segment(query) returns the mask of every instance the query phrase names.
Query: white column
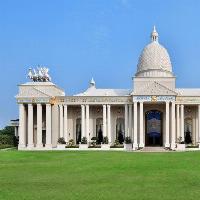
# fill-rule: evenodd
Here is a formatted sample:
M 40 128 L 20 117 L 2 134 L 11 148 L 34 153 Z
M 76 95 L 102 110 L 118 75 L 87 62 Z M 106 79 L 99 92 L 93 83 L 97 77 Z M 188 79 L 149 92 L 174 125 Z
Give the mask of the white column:
M 106 120 L 107 122 L 106 117 L 106 105 L 103 105 L 103 137 L 106 137 L 107 136 L 106 129 L 107 129 L 106 126 Z
M 81 105 L 81 137 L 86 137 L 85 130 L 85 105 Z
M 176 115 L 177 129 L 177 138 L 176 138 L 177 140 L 180 136 L 180 107 L 178 104 L 176 107 Z
M 125 104 L 125 117 L 124 115 L 125 119 L 125 137 L 129 136 L 128 135 L 128 106 L 129 105 Z
M 110 144 L 111 142 L 111 118 L 110 105 L 107 105 L 107 126 L 108 140 Z
M 166 101 L 166 132 L 165 133 L 166 135 L 165 140 L 166 138 L 165 143 L 165 147 L 170 147 L 169 140 L 169 102 Z
M 26 133 L 25 128 L 25 108 L 24 104 L 19 104 L 19 144 L 18 148 L 21 149 L 25 148 L 26 146 L 26 142 L 25 131 Z
M 68 138 L 68 109 L 67 105 L 64 105 L 64 138 L 67 143 L 69 139 Z
M 59 119 L 60 125 L 60 130 L 59 128 L 60 132 L 60 138 L 63 138 L 64 137 L 63 124 L 63 119 L 64 121 L 63 116 L 63 105 L 59 105 L 59 117 L 60 115 Z
M 41 104 L 37 104 L 37 145 L 35 145 L 39 148 L 43 147 L 42 140 L 42 106 Z
M 144 131 L 143 124 L 144 126 L 143 121 L 143 102 L 140 102 L 140 142 L 139 147 L 144 147 Z
M 184 141 L 185 140 L 184 135 L 184 105 L 181 105 L 181 129 L 180 127 L 181 131 L 180 136 L 182 137 L 182 141 Z
M 137 133 L 138 135 L 137 128 L 137 102 L 134 102 L 134 135 L 133 148 L 136 149 L 138 148 Z
M 198 134 L 197 139 L 198 137 L 197 142 L 200 142 L 200 105 L 198 105 Z M 199 143 L 199 145 L 200 145 L 200 144 Z
M 86 105 L 86 136 L 89 143 L 90 139 L 90 132 L 89 129 L 90 131 L 89 126 L 89 105 Z
M 51 128 L 52 126 L 52 122 L 51 118 L 52 120 L 52 115 L 51 104 L 46 104 L 46 142 L 45 147 L 50 148 L 52 147 L 52 128 Z
M 129 125 L 128 132 L 128 136 L 132 138 L 132 104 L 129 104 L 129 112 L 128 110 L 129 114 Z
M 171 149 L 175 149 L 175 140 L 176 142 L 175 133 L 175 102 L 172 102 L 171 107 Z
M 32 148 L 34 147 L 33 140 L 33 106 L 32 104 L 28 104 L 28 148 Z

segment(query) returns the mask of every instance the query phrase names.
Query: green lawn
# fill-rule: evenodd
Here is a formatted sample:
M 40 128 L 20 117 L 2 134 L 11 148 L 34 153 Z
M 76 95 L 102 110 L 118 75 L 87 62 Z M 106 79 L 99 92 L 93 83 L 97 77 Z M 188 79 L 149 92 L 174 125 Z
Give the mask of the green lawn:
M 59 199 L 72 200 L 76 199 L 83 200 L 108 200 L 115 199 L 119 200 L 148 199 L 161 200 L 165 199 L 174 200 L 182 200 L 187 199 L 196 200 L 200 199 L 200 152 L 170 153 L 140 153 L 118 152 L 40 152 L 0 151 L 0 199 L 5 200 L 32 200 L 42 199 L 55 200 Z

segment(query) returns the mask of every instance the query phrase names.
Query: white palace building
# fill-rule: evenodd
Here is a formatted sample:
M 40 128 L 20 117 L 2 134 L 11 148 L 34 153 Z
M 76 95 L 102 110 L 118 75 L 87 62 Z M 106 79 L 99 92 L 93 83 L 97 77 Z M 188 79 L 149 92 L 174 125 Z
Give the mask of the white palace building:
M 200 135 L 200 89 L 194 89 L 176 88 L 176 78 L 172 70 L 172 66 L 168 52 L 158 41 L 158 34 L 155 27 L 151 34 L 151 41 L 143 50 L 139 58 L 136 73 L 132 80 L 133 84 L 133 88 L 127 89 L 98 89 L 93 78 L 88 87 L 84 92 L 71 96 L 65 95 L 65 92 L 53 83 L 49 77 L 47 68 L 39 68 L 35 70 L 30 69 L 29 76 L 33 81 L 19 85 L 19 92 L 16 97 L 19 108 L 19 150 L 47 150 L 60 148 L 58 141 L 66 142 L 65 147 L 71 143 L 75 147 L 80 149 L 82 139 L 86 149 L 91 145 L 93 140 L 95 140 L 100 149 L 109 149 L 113 146 L 122 146 L 125 140 L 129 140 L 132 150 L 140 150 L 146 147 L 155 147 L 176 150 L 178 145 L 182 143 L 187 147 L 187 145 L 198 146 Z

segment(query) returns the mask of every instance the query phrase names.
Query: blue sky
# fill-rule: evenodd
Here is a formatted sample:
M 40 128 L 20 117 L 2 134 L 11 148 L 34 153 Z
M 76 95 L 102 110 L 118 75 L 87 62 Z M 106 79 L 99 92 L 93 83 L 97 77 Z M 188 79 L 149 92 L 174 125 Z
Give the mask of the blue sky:
M 28 81 L 26 77 L 27 71 L 30 66 L 34 67 L 39 64 L 49 67 L 53 82 L 62 88 L 70 95 L 81 91 L 87 88 L 91 77 L 94 77 L 97 87 L 102 88 L 132 88 L 131 78 L 135 72 L 139 56 L 144 46 L 150 42 L 150 33 L 155 23 L 160 36 L 159 41 L 168 49 L 173 66 L 173 70 L 177 77 L 177 87 L 200 87 L 200 11 L 200 0 L 169 0 L 165 1 L 157 0 L 51 0 L 0 0 L 0 68 L 1 72 L 0 83 L 0 90 L 1 94 L 0 103 L 0 128 L 8 123 L 10 119 L 14 119 L 18 117 L 18 107 L 14 98 L 18 91 L 17 84 L 24 83 Z

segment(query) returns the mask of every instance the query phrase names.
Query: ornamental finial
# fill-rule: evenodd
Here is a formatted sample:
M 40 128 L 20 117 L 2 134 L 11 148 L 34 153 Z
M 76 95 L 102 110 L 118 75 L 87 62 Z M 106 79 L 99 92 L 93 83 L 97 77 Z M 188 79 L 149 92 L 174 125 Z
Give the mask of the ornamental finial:
M 151 34 L 151 41 L 154 42 L 158 42 L 158 31 L 157 33 L 156 28 L 154 24 L 153 30 Z
M 93 78 L 92 78 L 90 82 L 90 87 L 95 87 L 95 82 Z

